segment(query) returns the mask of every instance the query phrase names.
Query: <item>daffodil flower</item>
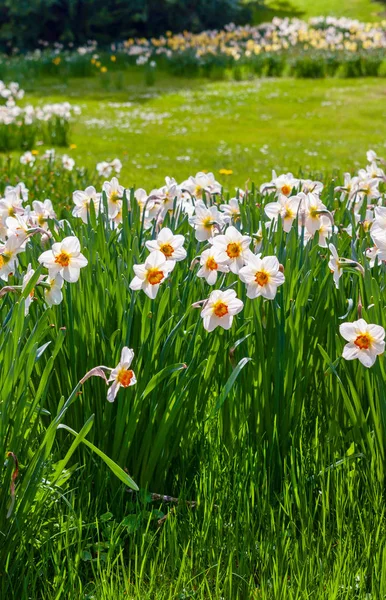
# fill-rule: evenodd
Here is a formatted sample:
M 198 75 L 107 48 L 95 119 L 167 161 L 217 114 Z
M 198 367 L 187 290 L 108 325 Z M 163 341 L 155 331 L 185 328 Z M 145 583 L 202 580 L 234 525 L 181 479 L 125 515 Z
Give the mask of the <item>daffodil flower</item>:
M 158 235 L 156 240 L 147 241 L 146 246 L 150 252 L 158 250 L 163 254 L 167 261 L 172 262 L 171 267 L 174 267 L 175 263 L 185 259 L 187 255 L 187 253 L 183 246 L 185 239 L 183 235 L 174 235 L 172 231 L 168 228 L 163 228 Z
M 226 330 L 230 329 L 232 325 L 234 315 L 238 314 L 242 310 L 244 305 L 242 301 L 238 299 L 234 290 L 228 290 L 224 291 L 220 290 L 214 290 L 210 295 L 201 312 L 201 316 L 203 319 L 203 326 L 209 333 L 219 326 Z
M 210 240 L 215 249 L 219 251 L 219 258 L 220 262 L 225 262 L 229 265 L 230 269 L 233 273 L 237 274 L 246 263 L 251 253 L 249 246 L 252 238 L 243 235 L 233 226 L 229 226 L 224 235 L 219 235 Z
M 247 297 L 253 299 L 259 296 L 272 300 L 276 296 L 277 288 L 283 284 L 285 280 L 284 274 L 280 271 L 280 265 L 278 259 L 274 256 L 269 256 L 262 258 L 258 255 L 251 254 L 246 266 L 241 269 L 239 273 L 240 280 L 247 284 Z
M 134 373 L 130 368 L 135 352 L 127 347 L 123 347 L 121 354 L 120 361 L 116 367 L 111 372 L 108 383 L 113 382 L 107 393 L 107 399 L 109 402 L 113 402 L 121 386 L 122 387 L 126 388 L 134 385 L 137 381 Z
M 138 290 L 142 289 L 149 298 L 154 299 L 158 292 L 160 285 L 169 274 L 173 267 L 171 261 L 168 261 L 163 253 L 158 250 L 155 250 L 148 256 L 144 264 L 135 264 L 133 267 L 135 274 L 135 276 L 130 284 L 130 289 L 134 290 Z
M 38 260 L 42 264 L 49 270 L 49 274 L 51 278 L 55 278 L 58 273 L 61 274 L 64 280 L 71 283 L 78 281 L 80 273 L 80 269 L 87 266 L 88 262 L 84 255 L 80 253 L 80 243 L 77 237 L 70 236 L 63 239 L 62 242 L 54 243 L 51 249 L 41 254 Z
M 200 263 L 201 267 L 197 273 L 197 276 L 200 277 L 205 278 L 209 285 L 214 285 L 217 280 L 217 272 L 229 273 L 229 266 L 225 263 L 228 261 L 220 261 L 220 251 L 213 247 L 202 252 L 200 259 Z
M 340 333 L 345 340 L 350 342 L 344 346 L 342 357 L 347 360 L 359 359 L 362 364 L 366 367 L 371 367 L 375 363 L 376 357 L 384 352 L 385 348 L 385 329 L 381 326 L 373 324 L 367 324 L 364 319 L 360 319 L 351 323 L 345 323 L 341 324 L 339 329 Z

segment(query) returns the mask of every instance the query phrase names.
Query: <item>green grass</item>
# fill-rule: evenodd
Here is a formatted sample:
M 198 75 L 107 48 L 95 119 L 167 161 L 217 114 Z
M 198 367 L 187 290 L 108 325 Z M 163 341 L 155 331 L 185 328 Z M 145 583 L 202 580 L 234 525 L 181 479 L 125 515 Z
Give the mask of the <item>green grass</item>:
M 165 175 L 173 176 L 180 180 L 200 170 L 213 171 L 220 181 L 230 187 L 244 184 L 248 178 L 261 182 L 270 177 L 271 169 L 331 173 L 335 170 L 353 170 L 363 163 L 366 150 L 370 147 L 383 152 L 386 130 L 385 86 L 382 79 L 318 80 L 271 79 L 236 82 L 214 82 L 161 76 L 154 87 L 145 87 L 137 71 L 132 73 L 123 91 L 103 90 L 98 80 L 72 80 L 66 86 L 48 81 L 41 82 L 41 91 L 33 90 L 27 96 L 35 102 L 70 101 L 81 106 L 82 114 L 74 124 L 71 140 L 78 147 L 70 152 L 78 164 L 93 169 L 98 161 L 119 157 L 123 164 L 122 179 L 125 184 L 151 188 L 160 185 Z M 233 176 L 221 176 L 218 171 L 223 168 L 233 169 Z
M 266 0 L 266 8 L 260 10 L 256 9 L 255 16 L 259 21 L 269 19 L 273 16 L 296 16 L 303 19 L 307 19 L 311 17 L 324 16 L 346 17 L 360 20 L 366 22 L 379 21 L 385 18 L 386 8 L 384 3 L 371 0 L 270 0 Z

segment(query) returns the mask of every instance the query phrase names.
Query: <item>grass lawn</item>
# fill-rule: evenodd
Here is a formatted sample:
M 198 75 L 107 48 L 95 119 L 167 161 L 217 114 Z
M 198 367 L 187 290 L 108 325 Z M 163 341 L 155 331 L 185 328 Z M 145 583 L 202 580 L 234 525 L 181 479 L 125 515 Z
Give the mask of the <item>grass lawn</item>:
M 371 0 L 266 0 L 266 9 L 256 11 L 256 17 L 259 20 L 269 18 L 273 16 L 297 16 L 305 19 L 317 16 L 327 16 L 346 17 L 366 21 L 378 21 L 382 18 L 385 18 L 386 10 L 385 4 Z
M 145 87 L 138 72 L 132 73 L 124 90 L 112 91 L 101 87 L 100 80 L 72 80 L 65 84 L 39 81 L 35 90 L 27 91 L 27 100 L 35 103 L 68 100 L 81 106 L 82 113 L 74 125 L 71 140 L 78 147 L 70 152 L 78 164 L 94 169 L 98 161 L 119 157 L 123 163 L 122 180 L 125 185 L 134 184 L 148 188 L 161 185 L 164 175 L 174 176 L 179 181 L 200 170 L 213 171 L 220 181 L 230 186 L 244 184 L 249 178 L 258 183 L 267 179 L 273 167 L 279 171 L 332 173 L 335 169 L 353 170 L 363 163 L 368 147 L 384 154 L 386 134 L 386 87 L 384 79 L 322 80 L 267 79 L 240 82 L 173 79 L 167 76 L 159 76 L 154 87 Z M 223 176 L 218 173 L 223 168 L 234 170 L 231 176 Z

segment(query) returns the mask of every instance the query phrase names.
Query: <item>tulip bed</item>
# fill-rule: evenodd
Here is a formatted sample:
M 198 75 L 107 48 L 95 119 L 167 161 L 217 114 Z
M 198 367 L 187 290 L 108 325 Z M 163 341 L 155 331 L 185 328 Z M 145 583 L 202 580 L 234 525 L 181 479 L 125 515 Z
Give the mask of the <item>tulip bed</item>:
M 385 366 L 384 360 L 386 224 L 384 161 L 370 150 L 366 167 L 333 181 L 273 174 L 268 182 L 225 190 L 210 172 L 175 181 L 172 177 L 147 194 L 143 188 L 126 188 L 114 177 L 108 181 L 79 169 L 65 170 L 59 161 L 37 162 L 26 167 L 11 161 L 1 165 L 6 186 L 1 190 L 0 299 L 1 326 L 0 343 L 0 444 L 5 463 L 0 475 L 1 597 L 30 598 L 266 599 L 315 597 L 328 599 L 379 598 L 386 596 L 384 569 L 386 532 L 384 500 L 386 419 Z

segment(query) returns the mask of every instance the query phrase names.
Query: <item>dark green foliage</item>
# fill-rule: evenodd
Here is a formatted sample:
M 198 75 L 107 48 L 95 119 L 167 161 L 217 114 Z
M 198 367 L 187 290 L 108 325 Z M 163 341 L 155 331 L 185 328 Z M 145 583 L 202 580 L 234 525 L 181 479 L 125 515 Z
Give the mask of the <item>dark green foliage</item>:
M 10 49 L 16 46 L 20 49 L 35 48 L 41 40 L 52 42 L 80 45 L 91 39 L 103 44 L 113 43 L 131 36 L 151 36 L 161 34 L 168 30 L 175 31 L 191 30 L 196 32 L 208 28 L 220 28 L 229 22 L 244 23 L 250 19 L 250 10 L 238 0 L 2 0 L 0 8 L 0 48 Z

